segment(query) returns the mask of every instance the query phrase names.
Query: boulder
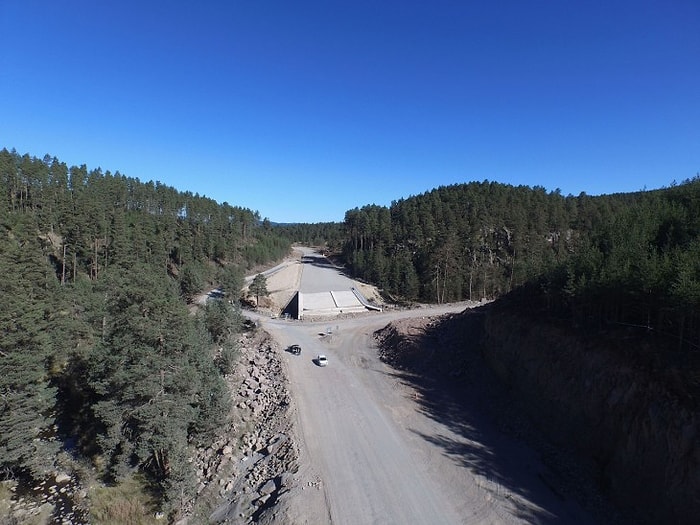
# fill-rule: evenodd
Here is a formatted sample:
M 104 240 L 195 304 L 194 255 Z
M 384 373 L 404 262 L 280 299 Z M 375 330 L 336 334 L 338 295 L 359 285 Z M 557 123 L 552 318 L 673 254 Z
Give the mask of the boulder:
M 274 492 L 277 488 L 275 483 L 273 479 L 269 480 L 259 489 L 259 493 L 263 495 L 268 495 Z
M 55 478 L 56 483 L 63 483 L 69 481 L 71 478 L 68 474 L 64 473 L 58 473 Z

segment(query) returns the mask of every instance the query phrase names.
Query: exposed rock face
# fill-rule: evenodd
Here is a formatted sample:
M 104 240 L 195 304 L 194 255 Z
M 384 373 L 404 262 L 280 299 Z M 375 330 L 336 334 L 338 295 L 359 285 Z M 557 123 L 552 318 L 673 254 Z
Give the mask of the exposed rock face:
M 612 352 L 606 351 L 552 326 L 539 326 L 516 316 L 499 313 L 487 316 L 485 325 L 484 356 L 498 376 L 518 397 L 541 429 L 555 441 L 575 446 L 585 457 L 593 458 L 599 467 L 604 489 L 620 507 L 633 514 L 640 523 L 696 523 L 700 510 L 700 415 L 691 402 L 662 385 L 653 369 L 633 368 Z

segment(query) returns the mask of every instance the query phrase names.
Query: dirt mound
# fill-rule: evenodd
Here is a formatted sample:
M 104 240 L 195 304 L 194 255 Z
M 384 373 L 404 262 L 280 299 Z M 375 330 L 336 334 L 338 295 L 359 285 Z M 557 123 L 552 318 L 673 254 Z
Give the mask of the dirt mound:
M 427 341 L 426 329 L 434 325 L 427 317 L 422 319 L 409 319 L 392 322 L 374 334 L 378 347 L 380 359 L 395 368 L 406 370 L 415 369 L 420 363 L 425 362 L 429 353 Z
M 485 310 L 480 317 L 464 314 L 433 319 L 412 319 L 393 323 L 374 334 L 381 358 L 395 368 L 410 372 L 424 384 L 428 381 L 432 390 L 424 389 L 424 395 L 478 396 L 487 415 L 505 432 L 520 437 L 540 453 L 555 474 L 546 480 L 557 492 L 570 495 L 605 522 L 629 523 L 694 523 L 700 510 L 697 494 L 700 489 L 700 447 L 698 439 L 700 416 L 691 403 L 661 381 L 662 373 L 650 367 L 636 366 L 621 358 L 619 348 L 625 341 L 608 334 L 599 338 L 585 337 L 533 318 L 495 310 Z
M 481 336 L 481 326 L 482 318 L 480 309 L 473 309 L 461 314 L 447 314 L 439 316 L 412 318 L 394 321 L 374 334 L 380 357 L 383 361 L 397 369 L 424 374 L 428 376 L 445 375 L 452 377 L 460 377 L 474 367 L 474 360 L 478 358 L 477 346 Z

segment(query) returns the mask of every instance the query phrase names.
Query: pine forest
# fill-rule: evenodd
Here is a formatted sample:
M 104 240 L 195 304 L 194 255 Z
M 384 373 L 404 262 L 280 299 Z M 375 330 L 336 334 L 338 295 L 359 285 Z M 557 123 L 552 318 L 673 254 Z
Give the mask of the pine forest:
M 138 473 L 168 511 L 193 494 L 193 476 L 187 458 L 187 446 L 204 441 L 229 412 L 227 392 L 222 377 L 235 362 L 234 337 L 241 324 L 238 305 L 222 301 L 208 305 L 203 315 L 191 316 L 188 306 L 196 294 L 216 284 L 237 298 L 246 269 L 281 258 L 289 251 L 289 243 L 273 231 L 255 212 L 161 185 L 84 167 L 69 166 L 52 157 L 39 159 L 4 149 L 0 153 L 0 274 L 0 339 L 0 470 L 2 476 L 38 480 L 56 469 L 60 450 L 67 449 L 93 461 L 106 483 L 121 482 Z

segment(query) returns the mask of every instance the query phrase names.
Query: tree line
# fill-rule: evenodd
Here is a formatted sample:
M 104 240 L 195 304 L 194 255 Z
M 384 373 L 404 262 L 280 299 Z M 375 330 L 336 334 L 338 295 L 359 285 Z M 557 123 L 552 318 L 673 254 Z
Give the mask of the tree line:
M 346 234 L 343 255 L 355 274 L 376 283 L 389 294 L 398 298 L 434 302 L 489 299 L 500 295 L 525 282 L 562 258 L 579 240 L 566 234 L 580 220 L 597 220 L 586 210 L 590 199 L 584 196 L 577 200 L 564 198 L 558 192 L 548 193 L 542 188 L 515 187 L 486 181 L 438 188 L 421 195 L 394 201 L 390 207 L 372 205 L 347 211 L 344 223 Z
M 339 251 L 343 246 L 345 239 L 345 234 L 343 224 L 339 222 L 324 222 L 320 223 L 300 223 L 276 224 L 274 227 L 293 243 L 305 246 L 322 246 L 331 252 Z
M 663 335 L 680 349 L 700 348 L 700 176 L 661 189 L 599 196 L 563 196 L 559 190 L 549 192 L 542 187 L 515 186 L 486 181 L 442 186 L 416 196 L 395 200 L 390 206 L 368 205 L 346 211 L 343 223 L 288 225 L 279 227 L 290 240 L 313 240 L 319 245 L 327 237 L 326 247 L 340 255 L 353 275 L 377 285 L 390 300 L 440 303 L 467 300 L 491 300 L 517 291 L 531 303 L 541 305 L 549 317 L 569 319 L 576 326 L 601 329 L 611 324 L 641 327 L 651 333 Z
M 237 299 L 245 270 L 280 258 L 289 251 L 289 242 L 252 211 L 163 185 L 82 166 L 68 166 L 54 157 L 37 158 L 4 149 L 0 153 L 0 443 L 0 476 L 33 483 L 66 468 L 58 451 L 67 451 L 93 466 L 105 483 L 115 483 L 139 475 L 165 511 L 174 511 L 195 493 L 193 467 L 188 461 L 189 447 L 205 441 L 228 418 L 231 408 L 224 377 L 236 364 L 236 334 L 242 325 L 239 307 L 227 301 L 210 302 L 198 316 L 191 315 L 187 304 L 207 286 L 219 285 Z

